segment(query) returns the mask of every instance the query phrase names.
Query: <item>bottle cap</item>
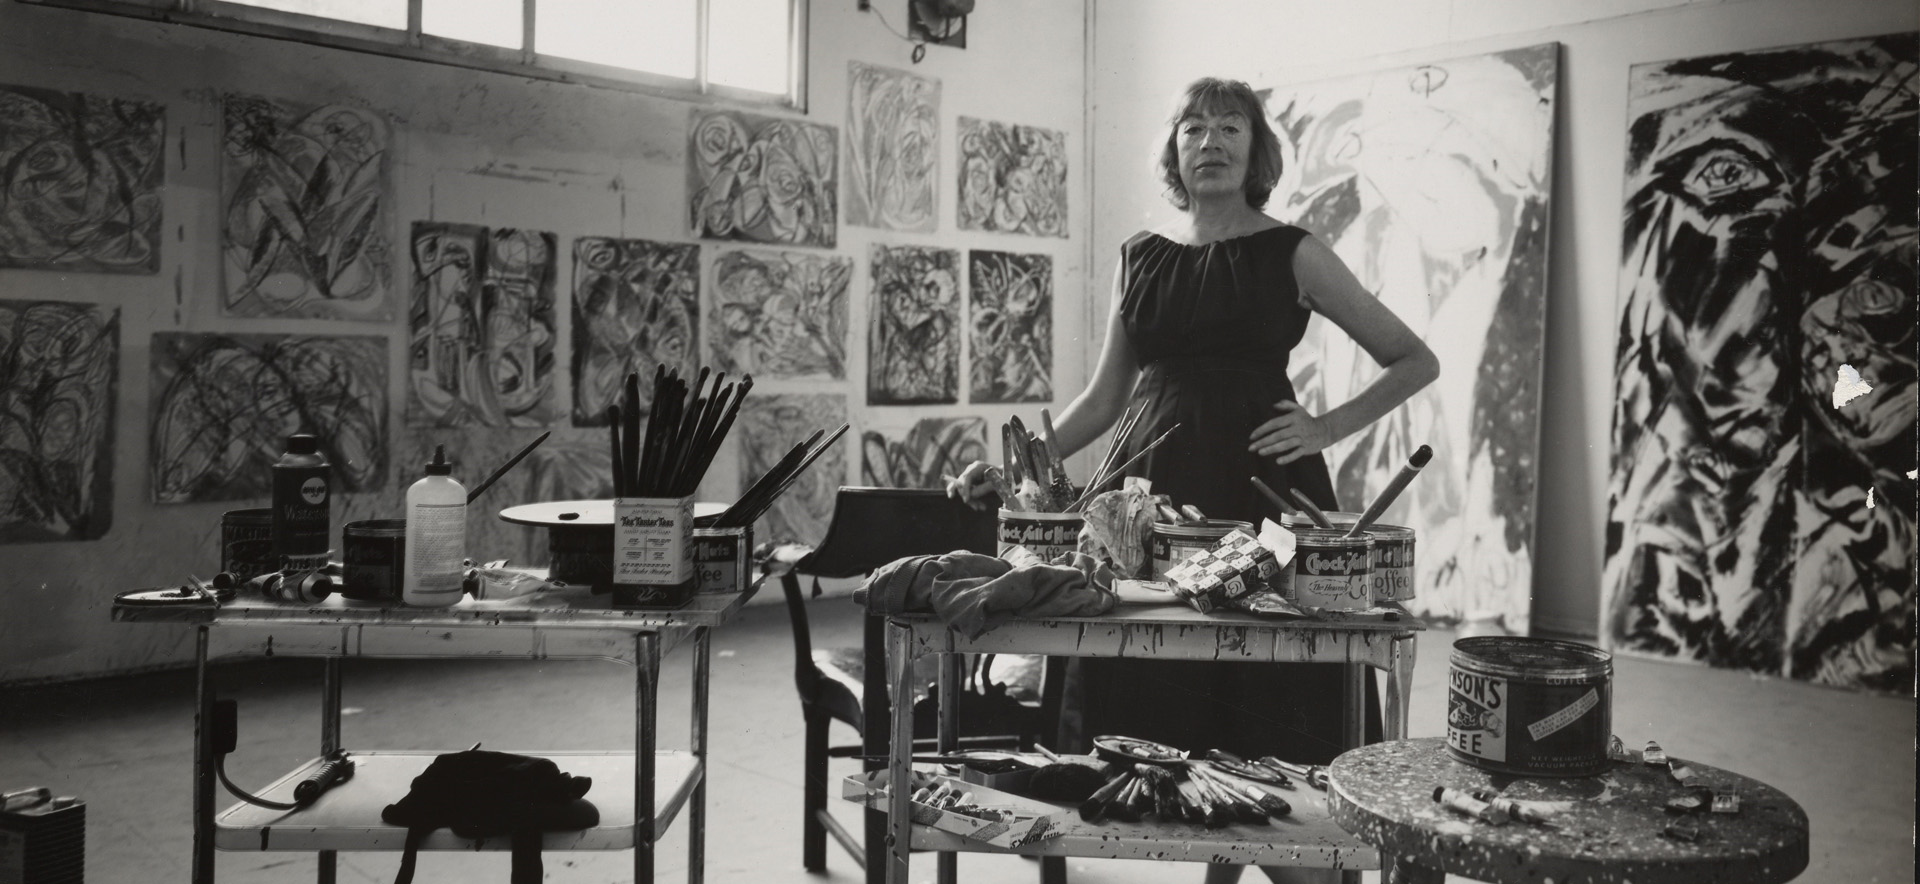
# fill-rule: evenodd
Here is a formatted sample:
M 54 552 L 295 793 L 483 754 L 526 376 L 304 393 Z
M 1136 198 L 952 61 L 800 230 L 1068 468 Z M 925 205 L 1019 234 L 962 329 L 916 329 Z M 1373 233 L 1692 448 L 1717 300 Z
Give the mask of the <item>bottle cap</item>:
M 317 438 L 310 434 L 294 434 L 288 438 L 288 453 L 300 455 L 310 455 L 318 452 Z
M 452 466 L 444 457 L 444 445 L 436 445 L 434 459 L 425 466 L 426 475 L 450 475 Z

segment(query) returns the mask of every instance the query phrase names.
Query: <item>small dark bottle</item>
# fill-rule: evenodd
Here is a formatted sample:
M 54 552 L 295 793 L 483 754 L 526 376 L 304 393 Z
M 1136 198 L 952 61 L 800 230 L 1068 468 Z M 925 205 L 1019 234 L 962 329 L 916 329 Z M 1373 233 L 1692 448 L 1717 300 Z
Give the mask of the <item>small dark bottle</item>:
M 314 569 L 326 566 L 330 549 L 330 465 L 319 451 L 316 437 L 306 434 L 289 436 L 288 449 L 273 466 L 272 507 L 272 541 L 275 554 L 292 570 Z

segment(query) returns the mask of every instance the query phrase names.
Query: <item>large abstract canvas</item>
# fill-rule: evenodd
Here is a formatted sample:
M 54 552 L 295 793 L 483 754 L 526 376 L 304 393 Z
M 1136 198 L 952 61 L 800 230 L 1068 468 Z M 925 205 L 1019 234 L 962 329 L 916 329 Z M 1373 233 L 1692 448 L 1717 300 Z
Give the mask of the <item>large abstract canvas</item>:
M 716 370 L 765 378 L 845 379 L 848 324 L 848 291 L 853 269 L 852 257 L 811 253 L 739 250 L 724 252 L 714 260 L 712 292 L 706 323 L 711 366 Z
M 789 451 L 819 430 L 830 434 L 847 420 L 847 398 L 836 394 L 780 394 L 748 397 L 739 413 L 734 434 L 739 438 L 741 493 L 769 472 Z M 837 489 L 846 482 L 848 437 L 844 436 L 826 451 L 781 494 L 755 527 L 755 542 L 817 544 L 824 536 L 832 514 Z
M 936 80 L 856 61 L 850 62 L 847 125 L 847 222 L 854 225 L 895 230 L 933 232 L 936 224 L 936 181 L 940 83 Z
M 552 233 L 435 222 L 415 222 L 411 236 L 413 277 L 409 312 L 409 389 L 407 416 L 409 424 L 429 426 L 545 426 L 554 420 L 555 238 Z
M 608 407 L 616 403 L 627 374 L 638 372 L 643 379 L 640 392 L 646 411 L 651 409 L 652 379 L 659 364 L 678 369 L 684 379 L 698 376 L 699 245 L 644 240 L 583 237 L 575 241 L 572 340 L 573 423 L 577 426 L 606 426 Z
M 155 273 L 159 267 L 163 172 L 164 110 L 160 104 L 0 84 L 0 266 L 100 272 Z
M 962 116 L 958 118 L 959 171 L 958 226 L 965 230 L 978 230 L 1066 238 L 1067 234 L 1067 174 L 1065 132 L 1035 127 L 1002 123 Z
M 388 470 L 388 339 L 369 336 L 307 337 L 267 334 L 158 333 L 152 339 L 149 467 L 152 501 L 162 503 L 267 498 L 271 490 L 271 468 L 293 433 L 315 434 L 340 489 L 351 493 L 381 488 Z
M 1916 484 L 1916 159 L 1920 157 L 1920 36 L 1912 33 L 1639 65 L 1630 74 L 1625 210 L 1605 574 L 1605 634 L 1613 648 L 1846 686 L 1910 694 L 1914 676 Z
M 1442 363 L 1440 379 L 1387 417 L 1325 450 L 1339 502 L 1345 509 L 1363 509 L 1382 491 L 1421 444 L 1432 445 L 1434 459 L 1382 519 L 1418 532 L 1415 613 L 1453 619 L 1477 612 L 1501 616 L 1508 629 L 1524 634 L 1529 627 L 1553 125 L 1558 44 L 1547 44 L 1272 90 L 1268 106 L 1288 163 L 1269 212 L 1314 234 L 1341 257 L 1368 290 L 1426 341 Z M 1300 402 L 1316 415 L 1350 400 L 1378 376 L 1379 366 L 1340 329 L 1316 316 L 1293 355 L 1291 371 Z
M 114 308 L 82 303 L 0 300 L 0 543 L 92 540 L 104 536 L 112 520 L 112 463 L 120 311 Z
M 915 246 L 891 246 L 876 244 L 871 247 L 871 288 L 867 400 L 869 405 L 957 403 L 960 354 L 960 292 L 959 251 Z
M 393 318 L 393 299 L 389 293 L 388 155 L 391 125 L 379 113 L 342 105 L 312 106 L 252 96 L 228 95 L 224 102 L 224 137 L 221 175 L 224 315 L 247 317 L 307 317 L 356 320 L 385 320 Z
M 696 237 L 782 245 L 835 246 L 837 230 L 837 131 L 831 127 L 789 119 L 697 106 L 690 113 L 688 171 L 691 229 Z
M 942 488 L 947 477 L 957 475 L 972 462 L 990 460 L 986 436 L 987 421 L 978 417 L 934 417 L 920 419 L 904 430 L 869 428 L 862 433 L 862 484 L 875 487 Z
M 1007 403 L 1050 402 L 1052 398 L 1052 336 L 1053 282 L 1052 259 L 1049 255 L 976 250 L 969 252 L 970 396 L 973 403 Z

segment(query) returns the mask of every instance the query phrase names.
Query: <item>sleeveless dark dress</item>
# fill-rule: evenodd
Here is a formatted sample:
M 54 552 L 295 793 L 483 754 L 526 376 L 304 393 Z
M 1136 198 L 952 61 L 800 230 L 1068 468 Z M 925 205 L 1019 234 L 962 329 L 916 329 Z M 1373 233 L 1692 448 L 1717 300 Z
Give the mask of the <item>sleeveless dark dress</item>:
M 1176 505 L 1194 505 L 1209 517 L 1253 522 L 1280 517 L 1248 481 L 1256 475 L 1271 488 L 1294 487 L 1325 509 L 1337 509 L 1326 461 L 1317 453 L 1283 467 L 1246 450 L 1252 429 L 1277 414 L 1274 403 L 1295 398 L 1287 372 L 1290 350 L 1301 341 L 1310 315 L 1292 271 L 1292 258 L 1306 231 L 1284 226 L 1203 245 L 1184 245 L 1153 233 L 1138 233 L 1124 245 L 1121 317 L 1141 369 L 1131 400 L 1147 410 L 1123 445 L 1128 458 L 1177 422 L 1180 429 L 1127 472 L 1152 480 L 1154 493 L 1167 493 Z M 1342 750 L 1342 682 L 1339 664 L 1257 664 L 1088 658 L 1080 661 L 1086 735 L 1117 734 L 1156 740 L 1184 749 L 1220 748 L 1245 756 L 1272 755 L 1299 763 L 1327 763 Z M 1369 670 L 1368 739 L 1379 740 L 1379 715 Z

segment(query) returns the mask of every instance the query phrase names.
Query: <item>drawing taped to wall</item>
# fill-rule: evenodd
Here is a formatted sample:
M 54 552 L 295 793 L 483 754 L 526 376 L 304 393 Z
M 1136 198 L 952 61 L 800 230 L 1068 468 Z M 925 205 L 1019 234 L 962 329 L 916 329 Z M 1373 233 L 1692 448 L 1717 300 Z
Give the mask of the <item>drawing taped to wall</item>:
M 932 232 L 936 229 L 937 203 L 935 183 L 937 168 L 939 81 L 852 60 L 849 64 L 849 103 L 847 115 L 847 222 L 854 225 L 904 231 Z
M 585 236 L 575 240 L 572 318 L 572 348 L 573 422 L 575 426 L 606 426 L 608 406 L 617 403 L 627 374 L 638 372 L 646 382 L 640 384 L 645 410 L 651 412 L 652 377 L 660 363 L 678 369 L 682 378 L 698 377 L 699 245 Z
M 957 475 L 972 462 L 989 460 L 986 419 L 978 417 L 933 417 L 920 419 L 905 431 L 891 431 L 881 428 L 869 428 L 862 433 L 862 484 L 879 487 L 920 488 L 940 488 L 945 486 L 945 477 Z
M 807 441 L 817 430 L 830 434 L 847 420 L 847 398 L 836 394 L 779 394 L 748 396 L 737 418 L 735 433 L 739 436 L 741 494 L 770 470 L 797 445 Z M 798 476 L 754 528 L 756 542 L 817 544 L 824 536 L 832 514 L 837 488 L 846 482 L 848 439 L 844 436 Z
M 958 118 L 959 189 L 957 219 L 960 229 L 990 231 L 1067 238 L 1066 133 L 1037 127 L 992 122 L 964 116 Z
M 152 391 L 149 428 L 150 487 L 153 503 L 168 503 L 265 498 L 271 493 L 271 468 L 292 433 L 315 434 L 341 492 L 371 491 L 384 485 L 388 456 L 388 340 L 372 336 L 307 337 L 271 334 L 157 333 L 153 336 L 150 362 Z
M 876 244 L 871 247 L 871 288 L 867 403 L 871 405 L 955 403 L 958 398 L 960 295 L 957 250 Z
M 1552 139 L 1559 45 L 1545 44 L 1273 90 L 1268 103 L 1286 165 L 1270 213 L 1311 232 L 1340 255 L 1362 283 L 1429 345 L 1443 366 L 1438 380 L 1388 417 L 1325 450 L 1340 504 L 1356 510 L 1376 498 L 1422 443 L 1433 446 L 1433 460 L 1380 521 L 1414 528 L 1419 535 L 1414 613 L 1448 620 L 1479 612 L 1500 616 L 1508 630 L 1526 635 L 1530 622 Z M 1292 357 L 1291 374 L 1301 403 L 1316 415 L 1352 399 L 1380 370 L 1347 334 L 1316 315 Z
M 1042 254 L 1020 254 L 992 251 L 969 252 L 970 359 L 970 401 L 977 403 L 1049 402 L 1052 398 L 1052 315 L 1053 307 L 1052 258 Z
M 20 86 L 0 85 L 0 267 L 45 268 L 72 271 L 155 273 L 159 267 L 164 167 L 164 108 L 160 104 Z
M 834 247 L 837 229 L 837 133 L 834 127 L 696 105 L 691 112 L 688 159 L 691 230 L 697 237 L 771 244 Z
M 851 257 L 795 252 L 740 250 L 721 253 L 714 261 L 712 294 L 706 324 L 711 366 L 716 370 L 768 379 L 785 378 L 844 379 L 848 325 L 848 291 L 854 265 Z
M 545 426 L 554 420 L 555 235 L 544 232 L 437 222 L 414 222 L 411 238 L 413 276 L 409 311 L 409 391 L 407 415 L 409 425 L 454 426 Z
M 386 320 L 394 317 L 388 289 L 389 245 L 387 153 L 391 139 L 389 122 L 377 112 L 340 105 L 313 106 L 253 96 L 229 95 L 224 98 L 224 139 L 221 172 L 224 315 L 247 317 L 304 317 L 357 320 Z
M 112 515 L 112 463 L 119 329 L 119 309 L 86 303 L 0 300 L 0 544 L 99 539 L 108 531 Z
M 1920 156 L 1920 35 L 1910 33 L 1637 65 L 1631 69 L 1619 332 L 1604 584 L 1605 636 L 1616 650 L 1692 660 L 1834 685 L 1911 694 L 1914 676 L 1916 433 L 1916 158 Z

